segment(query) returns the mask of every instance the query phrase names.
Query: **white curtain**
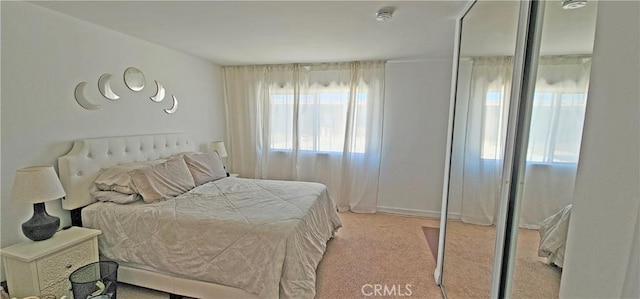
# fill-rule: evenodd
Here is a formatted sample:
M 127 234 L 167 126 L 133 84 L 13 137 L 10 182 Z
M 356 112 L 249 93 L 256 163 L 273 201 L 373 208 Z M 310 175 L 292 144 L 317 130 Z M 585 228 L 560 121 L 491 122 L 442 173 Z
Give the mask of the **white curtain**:
M 497 206 L 500 195 L 500 181 L 503 163 L 502 154 L 506 132 L 506 122 L 508 109 L 513 62 L 511 57 L 473 58 L 466 126 L 466 136 L 464 144 L 463 168 L 462 185 L 461 219 L 465 222 L 484 225 L 490 225 L 494 223 Z
M 570 203 L 573 192 L 583 125 L 591 58 L 553 56 L 540 59 L 535 93 L 524 183 L 520 227 L 537 228 L 542 221 Z M 462 125 L 466 125 L 463 158 L 453 163 L 463 163 L 461 175 L 453 175 L 461 181 L 453 184 L 462 187 L 461 202 L 461 219 L 466 222 L 483 225 L 494 225 L 497 216 L 496 212 L 500 194 L 503 156 L 512 72 L 512 59 L 508 57 L 474 57 L 473 61 L 467 114 Z
M 340 210 L 351 210 L 355 212 L 372 213 L 376 210 L 382 135 L 382 125 L 384 90 L 384 61 L 302 65 L 246 66 L 229 66 L 224 69 L 230 156 L 229 167 L 241 176 L 265 179 L 296 180 L 321 182 L 325 184 Z

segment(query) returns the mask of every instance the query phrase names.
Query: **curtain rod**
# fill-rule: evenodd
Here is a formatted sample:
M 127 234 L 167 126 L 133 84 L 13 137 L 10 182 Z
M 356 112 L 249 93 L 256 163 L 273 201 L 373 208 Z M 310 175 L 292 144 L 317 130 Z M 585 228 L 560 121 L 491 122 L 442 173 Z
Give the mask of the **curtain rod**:
M 274 64 L 261 64 L 239 65 L 226 65 L 222 67 L 274 67 L 291 66 L 295 66 L 295 65 L 304 67 L 309 66 L 320 66 L 325 65 L 344 64 L 346 65 L 354 63 L 386 63 L 388 60 L 360 60 L 356 61 L 332 62 L 327 62 L 305 63 L 296 63 Z

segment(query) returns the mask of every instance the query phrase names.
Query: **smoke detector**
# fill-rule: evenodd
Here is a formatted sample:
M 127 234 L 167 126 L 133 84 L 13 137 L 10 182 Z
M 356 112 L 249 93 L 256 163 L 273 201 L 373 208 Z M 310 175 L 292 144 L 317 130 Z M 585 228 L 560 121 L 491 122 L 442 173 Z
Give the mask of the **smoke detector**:
M 587 5 L 587 1 L 585 0 L 563 0 L 562 3 L 562 8 L 565 9 L 575 9 L 583 7 Z
M 391 8 L 382 8 L 384 9 L 380 9 L 376 14 L 376 20 L 379 21 L 383 22 L 388 21 L 393 18 L 393 9 Z

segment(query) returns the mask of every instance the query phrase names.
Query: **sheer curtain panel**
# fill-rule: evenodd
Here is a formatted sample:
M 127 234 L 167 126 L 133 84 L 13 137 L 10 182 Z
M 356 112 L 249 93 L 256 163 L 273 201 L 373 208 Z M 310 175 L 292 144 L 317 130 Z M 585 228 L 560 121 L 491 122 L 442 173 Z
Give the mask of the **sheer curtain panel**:
M 512 57 L 473 58 L 466 126 L 466 134 L 464 146 L 463 171 L 462 184 L 461 220 L 470 223 L 485 225 L 490 225 L 494 223 L 500 194 L 500 182 L 502 174 L 504 145 L 506 133 L 506 126 L 513 65 Z
M 540 59 L 537 77 L 528 147 L 520 223 L 521 227 L 537 229 L 542 221 L 555 213 L 571 202 L 580 148 L 590 70 L 591 58 L 584 56 L 547 56 Z M 464 139 L 459 138 L 464 145 L 463 153 L 452 163 L 459 163 L 451 167 L 454 171 L 463 172 L 452 174 L 452 185 L 461 187 L 461 219 L 471 224 L 490 225 L 495 223 L 502 176 L 504 144 L 506 137 L 506 126 L 513 64 L 511 57 L 472 57 L 471 78 L 468 84 L 469 96 L 459 101 L 468 101 L 467 117 L 461 117 L 460 121 L 465 127 Z
M 350 210 L 355 212 L 372 213 L 376 211 L 381 149 L 384 90 L 384 61 L 369 62 L 333 63 L 305 65 L 229 66 L 224 68 L 229 143 L 231 170 L 243 176 L 263 179 L 300 180 L 324 183 L 341 211 Z

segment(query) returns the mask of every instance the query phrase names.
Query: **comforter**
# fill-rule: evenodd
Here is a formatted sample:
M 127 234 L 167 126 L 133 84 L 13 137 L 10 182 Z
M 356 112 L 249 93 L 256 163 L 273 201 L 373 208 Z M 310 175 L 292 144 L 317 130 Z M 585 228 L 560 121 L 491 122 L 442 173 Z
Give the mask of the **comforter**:
M 82 213 L 84 226 L 102 230 L 103 234 L 99 238 L 99 248 L 102 255 L 113 260 L 144 265 L 184 277 L 240 288 L 264 298 L 313 298 L 315 294 L 316 268 L 323 256 L 327 242 L 341 225 L 335 204 L 329 196 L 325 186 L 317 183 L 224 178 L 197 187 L 186 193 L 172 199 L 148 205 L 140 201 L 132 204 L 120 204 L 101 202 L 86 207 Z
M 548 258 L 548 263 L 557 265 L 559 267 L 563 267 L 565 248 L 567 237 L 568 228 L 572 205 L 569 204 L 560 211 L 544 220 L 539 230 L 540 238 L 538 256 Z

